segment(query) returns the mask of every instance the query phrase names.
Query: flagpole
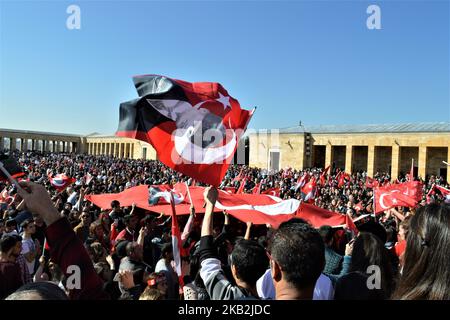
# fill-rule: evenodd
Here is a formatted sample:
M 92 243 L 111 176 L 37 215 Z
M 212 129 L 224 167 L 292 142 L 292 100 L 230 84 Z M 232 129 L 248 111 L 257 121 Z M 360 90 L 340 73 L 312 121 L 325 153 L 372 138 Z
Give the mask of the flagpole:
M 190 192 L 189 187 L 187 183 L 188 182 L 185 182 L 187 190 L 188 197 L 191 205 L 193 206 L 193 204 Z

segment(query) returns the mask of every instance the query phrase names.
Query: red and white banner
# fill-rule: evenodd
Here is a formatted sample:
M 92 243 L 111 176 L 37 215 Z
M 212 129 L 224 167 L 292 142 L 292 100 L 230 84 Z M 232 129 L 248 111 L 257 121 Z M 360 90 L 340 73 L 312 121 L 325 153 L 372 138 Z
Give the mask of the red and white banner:
M 244 222 L 250 221 L 254 224 L 270 224 L 276 228 L 281 223 L 295 216 L 300 205 L 300 201 L 295 199 L 283 200 L 274 196 L 259 194 L 237 194 L 231 195 L 219 189 L 219 196 L 216 204 L 216 208 L 222 210 L 227 210 L 228 213 L 238 219 Z
M 244 222 L 250 221 L 255 224 L 270 224 L 276 228 L 281 223 L 295 217 L 299 217 L 303 218 L 317 228 L 323 225 L 329 225 L 334 227 L 341 226 L 345 226 L 346 221 L 344 215 L 326 210 L 318 207 L 311 204 L 303 203 L 296 199 L 283 200 L 275 196 L 260 194 L 232 194 L 224 190 L 219 190 L 218 199 L 214 211 L 218 212 L 224 210 L 237 219 Z M 152 206 L 148 204 L 148 185 L 141 185 L 139 186 L 130 188 L 119 194 L 85 195 L 85 198 L 101 208 L 105 209 L 109 209 L 112 200 L 118 200 L 122 206 L 129 206 L 134 202 L 136 206 L 157 213 L 172 214 L 171 204 L 160 204 Z M 193 204 L 197 213 L 205 212 L 203 206 L 204 201 L 203 197 L 204 187 L 190 187 L 189 189 Z M 176 215 L 186 215 L 190 213 L 189 209 L 190 205 L 189 201 L 176 205 Z

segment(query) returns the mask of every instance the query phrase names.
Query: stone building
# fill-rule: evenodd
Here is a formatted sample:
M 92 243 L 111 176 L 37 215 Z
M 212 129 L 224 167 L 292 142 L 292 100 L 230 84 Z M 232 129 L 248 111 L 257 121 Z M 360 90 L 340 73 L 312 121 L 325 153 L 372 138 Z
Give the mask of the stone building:
M 248 165 L 277 170 L 288 167 L 301 169 L 312 166 L 323 168 L 330 165 L 344 169 L 346 172 L 367 171 L 369 176 L 373 176 L 377 172 L 389 172 L 394 179 L 400 174 L 408 173 L 414 160 L 415 176 L 440 175 L 450 181 L 450 168 L 444 162 L 450 163 L 450 123 L 446 122 L 436 123 L 361 125 L 327 125 L 306 127 L 300 126 L 274 130 L 265 130 L 249 133 L 250 160 Z
M 444 162 L 450 163 L 450 122 L 435 123 L 366 125 L 353 125 L 349 126 L 329 125 L 305 127 L 301 126 L 272 130 L 249 130 L 239 146 L 233 163 L 247 164 L 251 166 L 277 170 L 288 167 L 299 169 L 310 167 L 325 167 L 329 165 L 343 169 L 347 172 L 367 171 L 370 177 L 377 172 L 390 172 L 394 179 L 400 174 L 409 172 L 413 158 L 416 176 L 442 175 L 450 182 L 450 168 Z M 0 129 L 0 150 L 7 149 L 32 150 L 82 153 L 96 155 L 109 155 L 122 158 L 145 159 L 157 159 L 156 152 L 150 144 L 134 139 L 113 136 L 93 134 L 85 136 L 66 134 L 4 129 Z

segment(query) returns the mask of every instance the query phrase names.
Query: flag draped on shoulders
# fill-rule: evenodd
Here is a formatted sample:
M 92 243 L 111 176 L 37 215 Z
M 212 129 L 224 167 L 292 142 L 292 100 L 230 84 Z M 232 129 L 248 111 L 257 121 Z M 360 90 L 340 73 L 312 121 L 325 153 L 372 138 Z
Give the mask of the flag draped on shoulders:
M 191 83 L 158 75 L 135 76 L 133 79 L 139 98 L 121 104 L 119 125 L 116 135 L 137 139 L 150 143 L 155 148 L 159 160 L 168 166 L 199 181 L 218 187 L 225 174 L 237 148 L 240 139 L 244 133 L 254 111 L 241 109 L 239 102 L 228 94 L 220 83 L 204 82 Z

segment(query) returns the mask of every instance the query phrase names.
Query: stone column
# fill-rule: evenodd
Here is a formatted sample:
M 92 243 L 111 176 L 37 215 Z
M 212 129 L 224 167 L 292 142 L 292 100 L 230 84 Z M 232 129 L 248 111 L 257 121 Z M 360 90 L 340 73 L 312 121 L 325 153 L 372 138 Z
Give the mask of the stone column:
M 426 175 L 426 167 L 427 151 L 427 147 L 422 145 L 419 146 L 418 157 L 419 157 L 418 162 L 418 176 L 421 177 L 423 178 L 421 179 L 425 179 Z
M 368 148 L 368 155 L 367 172 L 368 176 L 373 177 L 374 173 L 375 157 L 375 146 L 373 145 L 369 145 Z
M 134 143 L 132 143 L 131 146 L 130 158 L 134 159 Z
M 4 137 L 0 136 L 0 151 L 3 151 L 4 147 Z
M 391 178 L 392 180 L 396 180 L 398 177 L 399 173 L 400 153 L 400 146 L 396 144 L 395 143 L 392 147 L 392 153 L 391 172 Z
M 66 152 L 66 143 L 64 140 L 62 143 L 62 152 Z
M 36 145 L 36 140 L 34 139 L 32 139 L 32 143 L 31 150 L 34 151 L 35 151 Z
M 26 139 L 21 138 L 20 141 L 20 145 L 21 143 L 20 149 L 22 152 L 25 151 L 24 144 L 24 140 Z
M 329 142 L 328 144 L 326 144 L 325 161 L 325 168 L 332 165 L 332 146 Z M 332 169 L 331 166 L 330 168 Z M 330 171 L 331 173 L 331 170 Z
M 352 152 L 353 150 L 352 145 L 347 145 L 346 148 L 346 153 L 345 168 L 345 172 L 349 173 L 350 175 L 352 172 Z
M 16 138 L 10 138 L 10 148 L 9 146 L 10 151 L 12 151 L 16 150 L 17 142 Z

